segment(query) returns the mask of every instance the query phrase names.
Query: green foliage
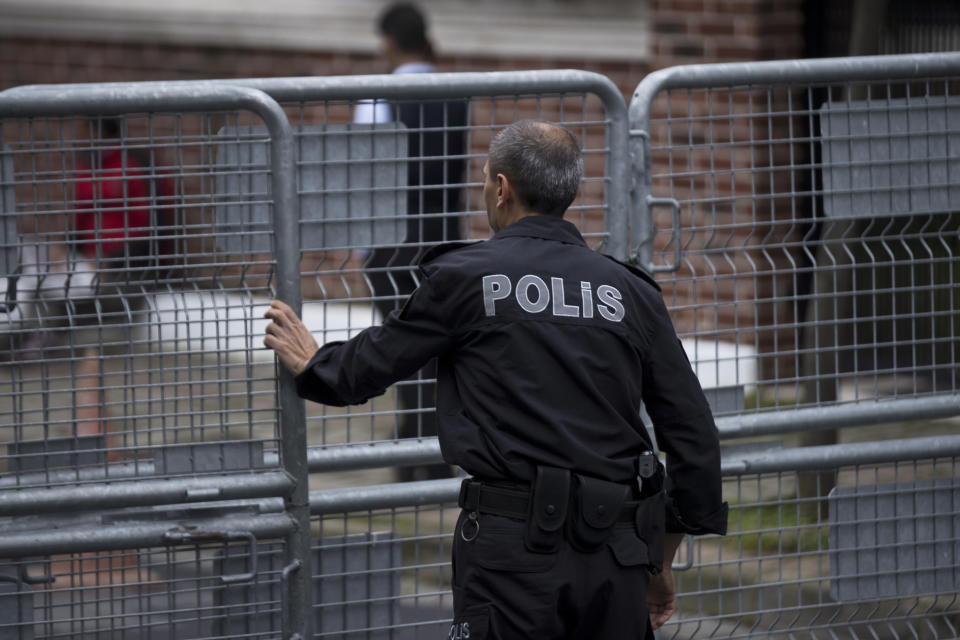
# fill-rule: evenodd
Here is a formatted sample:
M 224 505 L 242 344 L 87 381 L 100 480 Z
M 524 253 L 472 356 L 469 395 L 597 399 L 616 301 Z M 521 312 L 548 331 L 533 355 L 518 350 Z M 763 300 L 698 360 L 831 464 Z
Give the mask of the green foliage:
M 753 554 L 757 555 L 807 553 L 826 550 L 828 546 L 828 527 L 818 521 L 814 514 L 804 513 L 799 502 L 787 500 L 783 503 L 768 503 L 731 505 L 728 527 L 728 533 L 723 542 L 724 546 L 745 554 Z

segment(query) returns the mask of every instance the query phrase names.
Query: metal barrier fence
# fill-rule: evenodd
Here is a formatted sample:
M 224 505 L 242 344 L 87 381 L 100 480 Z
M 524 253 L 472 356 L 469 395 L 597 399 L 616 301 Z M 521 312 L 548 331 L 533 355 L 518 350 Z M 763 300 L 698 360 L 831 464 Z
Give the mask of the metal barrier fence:
M 658 276 L 679 333 L 711 399 L 722 437 L 729 443 L 724 453 L 725 497 L 731 502 L 730 533 L 725 539 L 699 539 L 691 546 L 695 565 L 680 578 L 680 611 L 663 632 L 663 638 L 955 638 L 960 621 L 957 471 L 955 421 L 935 421 L 958 415 L 960 252 L 958 243 L 960 56 L 953 54 L 789 61 L 679 67 L 653 72 L 638 85 L 629 108 L 635 187 L 632 194 L 631 255 Z
M 24 92 L 3 99 L 5 246 L 18 260 L 7 260 L 4 331 L 9 359 L 3 364 L 10 391 L 4 395 L 3 515 L 11 532 L 9 557 L 42 556 L 41 563 L 80 567 L 75 578 L 58 577 L 59 568 L 43 573 L 52 595 L 30 613 L 41 624 L 25 625 L 21 615 L 3 621 L 14 637 L 34 637 L 35 627 L 55 636 L 129 636 L 127 613 L 148 620 L 154 607 L 180 622 L 207 620 L 199 603 L 178 610 L 176 601 L 149 598 L 154 590 L 211 592 L 202 579 L 206 540 L 230 548 L 275 539 L 288 597 L 270 605 L 280 610 L 273 628 L 302 628 L 309 596 L 310 575 L 291 575 L 309 540 L 303 403 L 297 400 L 290 377 L 255 364 L 251 333 L 222 333 L 257 297 L 272 294 L 299 306 L 300 292 L 297 261 L 216 252 L 219 237 L 206 224 L 217 207 L 257 197 L 257 193 L 217 192 L 213 186 L 223 174 L 262 175 L 268 180 L 272 224 L 264 231 L 278 247 L 294 245 L 298 237 L 292 130 L 282 109 L 262 91 L 235 86 L 209 87 L 202 91 L 142 84 L 120 90 L 102 87 Z M 245 144 L 269 148 L 269 162 L 217 166 L 208 160 L 241 143 L 209 134 L 230 126 L 259 130 Z M 256 502 L 235 507 L 218 502 L 203 510 L 165 511 L 162 505 L 280 497 L 287 505 L 264 512 Z M 193 559 L 156 564 L 151 545 L 193 545 Z M 102 587 L 125 593 L 140 604 L 128 610 L 124 598 L 114 610 Z M 219 574 L 222 584 L 258 578 L 255 570 Z M 177 574 L 193 571 L 196 585 L 185 588 Z M 98 521 L 80 524 L 90 509 L 99 512 Z M 167 152 L 173 156 L 172 173 L 163 166 Z
M 81 637 L 422 638 L 446 634 L 450 620 L 449 549 L 458 481 L 441 465 L 432 422 L 432 371 L 426 370 L 364 406 L 342 409 L 302 405 L 261 344 L 263 304 L 275 295 L 299 308 L 320 342 L 346 336 L 374 323 L 414 286 L 408 265 L 428 246 L 448 239 L 486 237 L 479 175 L 491 133 L 522 116 L 561 122 L 580 137 L 588 171 L 570 218 L 597 249 L 657 270 L 676 322 L 727 439 L 760 437 L 724 451 L 725 495 L 732 505 L 729 537 L 688 541 L 677 561 L 682 607 L 662 638 L 765 637 L 956 638 L 960 555 L 956 461 L 960 448 L 950 423 L 925 422 L 958 415 L 954 319 L 956 136 L 949 122 L 960 57 L 948 55 L 690 67 L 650 74 L 629 108 L 607 78 L 578 71 L 279 79 L 17 88 L 0 94 L 0 192 L 5 212 L 0 251 L 8 291 L 2 338 L 9 359 L 0 366 L 10 386 L 0 393 L 0 528 L 0 638 Z M 809 437 L 845 427 L 908 422 L 878 430 L 842 430 L 835 441 Z M 134 215 L 105 233 L 118 202 Z M 920 293 L 894 295 L 906 282 Z
M 957 158 L 958 56 L 949 54 L 676 67 L 652 73 L 638 86 L 630 106 L 632 154 L 637 182 L 633 197 L 634 258 L 660 275 L 681 336 L 691 341 L 690 351 L 703 380 L 725 380 L 748 399 L 732 398 L 729 413 L 776 411 L 885 401 L 885 408 L 913 412 L 957 391 L 958 354 L 956 304 Z M 807 412 L 792 426 L 806 430 L 822 422 Z
M 446 532 L 451 522 L 443 509 L 423 507 L 350 521 L 308 515 L 318 500 L 308 489 L 385 482 L 409 469 L 449 477 L 419 440 L 431 436 L 432 373 L 427 370 L 365 406 L 342 411 L 312 406 L 309 415 L 262 345 L 263 309 L 272 296 L 299 308 L 321 342 L 360 331 L 400 302 L 415 284 L 410 264 L 432 243 L 487 234 L 477 181 L 491 134 L 517 117 L 541 117 L 565 124 L 582 139 L 587 169 L 580 198 L 570 214 L 593 245 L 626 257 L 626 162 L 626 107 L 612 83 L 596 74 L 563 71 L 385 77 L 284 79 L 16 88 L 1 96 L 6 298 L 3 335 L 10 392 L 0 394 L 3 411 L 0 510 L 6 532 L 0 557 L 10 558 L 10 615 L 0 618 L 0 631 L 16 637 L 161 635 L 165 620 L 178 622 L 177 636 L 284 637 L 334 636 L 392 637 L 448 616 Z M 347 467 L 356 443 L 390 442 L 402 439 L 389 456 Z M 374 99 L 388 100 L 398 118 L 380 116 Z M 171 546 L 172 561 L 157 560 L 162 545 Z M 152 591 L 176 592 L 177 598 L 153 598 Z M 41 599 L 39 587 L 57 593 Z

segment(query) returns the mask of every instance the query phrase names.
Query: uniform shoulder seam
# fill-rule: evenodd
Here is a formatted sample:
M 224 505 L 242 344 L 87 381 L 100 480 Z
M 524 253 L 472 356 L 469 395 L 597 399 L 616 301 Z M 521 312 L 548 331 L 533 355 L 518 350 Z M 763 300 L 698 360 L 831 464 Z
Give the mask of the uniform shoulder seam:
M 421 258 L 418 264 L 422 266 L 441 256 L 456 250 L 480 244 L 484 241 L 459 241 L 457 242 L 450 242 L 432 247 L 425 252 Z
M 661 292 L 662 290 L 659 284 L 648 271 L 639 267 L 625 263 L 610 256 L 604 254 L 604 257 L 623 267 L 655 288 L 656 291 Z

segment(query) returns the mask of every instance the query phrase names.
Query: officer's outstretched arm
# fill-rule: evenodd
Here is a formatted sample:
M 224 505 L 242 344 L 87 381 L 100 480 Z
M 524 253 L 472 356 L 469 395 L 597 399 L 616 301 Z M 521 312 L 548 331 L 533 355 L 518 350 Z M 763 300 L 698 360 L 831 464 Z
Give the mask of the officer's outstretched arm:
M 297 392 L 302 398 L 334 406 L 343 406 L 362 403 L 384 392 L 389 385 L 407 377 L 450 348 L 454 339 L 450 324 L 442 314 L 444 293 L 435 289 L 430 278 L 424 277 L 420 286 L 407 300 L 399 312 L 393 312 L 385 318 L 383 324 L 367 328 L 349 340 L 329 342 L 318 350 L 310 335 L 286 304 L 274 303 L 266 315 L 275 321 L 268 326 L 266 346 L 274 349 L 285 366 L 296 373 Z

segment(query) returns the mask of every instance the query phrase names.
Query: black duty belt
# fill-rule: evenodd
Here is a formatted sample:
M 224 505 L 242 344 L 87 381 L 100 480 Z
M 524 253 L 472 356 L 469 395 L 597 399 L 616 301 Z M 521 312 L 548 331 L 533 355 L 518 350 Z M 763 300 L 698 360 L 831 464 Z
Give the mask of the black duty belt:
M 460 527 L 460 537 L 469 544 L 481 534 L 478 514 L 498 515 L 524 521 L 523 540 L 527 550 L 536 553 L 554 553 L 565 539 L 575 551 L 593 553 L 609 540 L 615 525 L 631 524 L 647 547 L 650 571 L 659 571 L 662 565 L 665 509 L 665 495 L 662 490 L 663 468 L 653 453 L 644 452 L 638 464 L 638 472 L 643 482 L 639 485 L 617 483 L 574 473 L 566 469 L 537 465 L 534 482 L 530 485 L 501 484 L 468 478 L 462 482 L 458 503 L 468 516 Z
M 465 510 L 482 514 L 501 516 L 527 521 L 530 511 L 530 490 L 521 487 L 509 488 L 468 478 L 463 480 L 457 504 Z M 635 515 L 640 501 L 626 501 L 622 505 L 616 519 L 617 523 L 634 523 Z M 545 505 L 548 510 L 550 505 Z M 598 515 L 604 515 L 601 511 Z M 559 509 L 560 505 L 554 507 Z

